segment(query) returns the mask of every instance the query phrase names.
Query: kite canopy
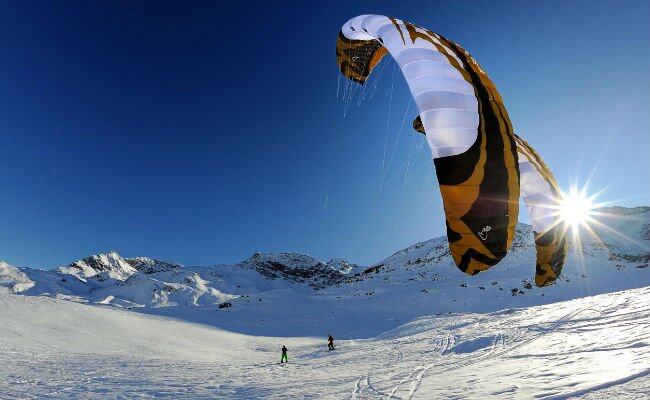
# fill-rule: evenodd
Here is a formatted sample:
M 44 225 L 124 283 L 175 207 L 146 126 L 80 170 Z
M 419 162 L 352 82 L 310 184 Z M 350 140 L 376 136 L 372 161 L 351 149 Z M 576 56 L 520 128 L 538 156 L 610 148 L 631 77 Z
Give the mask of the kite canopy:
M 538 153 L 525 141 L 520 137 L 516 135 L 517 147 L 519 159 L 520 179 L 522 196 L 532 222 L 535 238 L 537 256 L 535 281 L 538 286 L 544 286 L 554 283 L 561 272 L 565 260 L 567 249 L 566 233 L 567 229 L 566 222 L 557 214 L 562 196 L 559 188 L 552 173 Z
M 338 36 L 336 53 L 339 70 L 349 79 L 364 85 L 373 69 L 388 52 L 400 67 L 419 110 L 419 115 L 413 123 L 413 128 L 425 135 L 432 152 L 446 216 L 447 234 L 452 257 L 459 269 L 471 275 L 488 269 L 504 258 L 512 242 L 518 217 L 520 188 L 534 224 L 538 257 L 536 284 L 547 285 L 555 281 L 563 264 L 565 249 L 564 235 L 553 216 L 540 209 L 556 204 L 559 191 L 551 173 L 531 147 L 515 135 L 502 98 L 493 83 L 475 59 L 458 44 L 440 35 L 402 20 L 376 15 L 364 15 L 353 18 L 343 26 Z

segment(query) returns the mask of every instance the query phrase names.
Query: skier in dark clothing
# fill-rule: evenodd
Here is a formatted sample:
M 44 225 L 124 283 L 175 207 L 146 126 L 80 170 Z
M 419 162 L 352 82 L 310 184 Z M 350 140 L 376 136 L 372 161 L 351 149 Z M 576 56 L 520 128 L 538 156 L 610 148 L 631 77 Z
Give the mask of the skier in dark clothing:
M 333 345 L 334 338 L 330 335 L 332 334 L 328 334 L 328 351 L 335 350 L 334 343 Z
M 283 345 L 282 350 L 281 363 L 286 362 L 288 362 L 287 350 L 286 346 Z

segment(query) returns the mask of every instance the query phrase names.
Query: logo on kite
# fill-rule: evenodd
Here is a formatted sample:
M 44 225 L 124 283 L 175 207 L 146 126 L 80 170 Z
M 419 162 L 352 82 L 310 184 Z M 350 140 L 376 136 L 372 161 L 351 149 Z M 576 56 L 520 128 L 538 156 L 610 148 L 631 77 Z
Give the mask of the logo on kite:
M 479 237 L 484 241 L 487 239 L 487 232 L 488 232 L 492 229 L 490 225 L 486 225 L 480 232 L 478 232 Z

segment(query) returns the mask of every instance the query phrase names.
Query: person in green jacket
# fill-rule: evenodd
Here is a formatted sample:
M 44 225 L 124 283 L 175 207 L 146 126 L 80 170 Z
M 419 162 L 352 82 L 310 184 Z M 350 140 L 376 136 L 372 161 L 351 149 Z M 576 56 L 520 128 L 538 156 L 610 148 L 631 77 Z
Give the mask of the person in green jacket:
M 282 350 L 281 363 L 286 362 L 288 362 L 287 350 L 286 346 L 283 345 Z

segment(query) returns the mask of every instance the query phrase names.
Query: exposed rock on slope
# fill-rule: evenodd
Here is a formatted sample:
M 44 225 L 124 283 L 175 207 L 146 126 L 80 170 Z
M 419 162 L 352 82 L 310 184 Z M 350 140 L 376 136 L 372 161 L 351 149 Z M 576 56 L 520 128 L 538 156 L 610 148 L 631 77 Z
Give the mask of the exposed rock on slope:
M 263 276 L 272 279 L 283 279 L 295 283 L 304 283 L 316 289 L 325 287 L 339 282 L 345 274 L 340 270 L 335 268 L 331 265 L 323 263 L 309 256 L 296 253 L 255 253 L 251 258 L 236 265 L 237 267 L 251 269 L 256 271 Z M 340 259 L 337 264 L 341 265 Z
M 124 259 L 128 264 L 140 272 L 146 274 L 151 274 L 161 272 L 167 272 L 179 270 L 182 266 L 180 264 L 161 260 L 153 259 L 146 257 L 136 257 L 134 258 L 128 258 Z

